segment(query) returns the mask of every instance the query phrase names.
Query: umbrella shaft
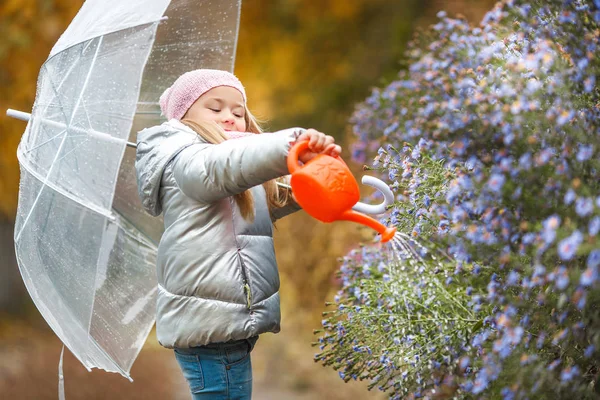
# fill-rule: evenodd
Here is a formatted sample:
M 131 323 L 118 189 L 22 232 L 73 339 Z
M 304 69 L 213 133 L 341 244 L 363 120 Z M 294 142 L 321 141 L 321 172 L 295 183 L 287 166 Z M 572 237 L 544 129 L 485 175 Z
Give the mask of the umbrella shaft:
M 74 127 L 69 127 L 69 130 L 81 134 L 94 136 L 94 137 L 116 143 L 121 143 L 125 140 L 116 138 L 110 135 L 90 129 L 90 130 Z M 25 121 L 29 121 L 31 118 L 31 114 L 24 112 L 16 110 L 11 109 L 7 109 L 7 116 L 17 119 Z M 50 126 L 56 127 L 60 129 L 67 129 L 67 125 L 54 121 L 46 119 L 41 119 L 42 122 Z M 127 141 L 126 143 L 128 147 L 136 148 L 137 147 L 135 143 L 129 142 Z

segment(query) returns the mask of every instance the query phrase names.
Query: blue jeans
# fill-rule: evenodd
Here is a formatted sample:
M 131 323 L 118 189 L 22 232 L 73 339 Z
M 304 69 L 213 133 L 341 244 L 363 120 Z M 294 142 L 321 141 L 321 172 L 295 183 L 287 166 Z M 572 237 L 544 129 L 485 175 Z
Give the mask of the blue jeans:
M 258 338 L 257 336 L 246 339 L 189 348 L 174 348 L 175 356 L 189 385 L 194 400 L 210 399 L 215 400 L 246 400 L 251 399 L 252 389 L 252 371 L 250 354 Z

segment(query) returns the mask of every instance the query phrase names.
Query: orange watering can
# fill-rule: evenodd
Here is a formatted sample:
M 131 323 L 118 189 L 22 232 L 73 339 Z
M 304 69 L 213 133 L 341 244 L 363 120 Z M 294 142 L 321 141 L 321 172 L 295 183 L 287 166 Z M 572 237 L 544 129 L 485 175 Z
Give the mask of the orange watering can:
M 394 201 L 394 197 L 388 186 L 382 181 L 374 177 L 364 176 L 362 182 L 376 188 L 384 194 L 384 202 L 379 205 L 370 205 L 359 202 L 360 196 L 358 184 L 344 161 L 339 157 L 334 157 L 323 154 L 318 155 L 303 165 L 299 165 L 298 160 L 299 154 L 308 148 L 308 141 L 301 141 L 293 146 L 288 154 L 287 163 L 291 178 L 290 184 L 295 197 L 299 205 L 311 216 L 323 222 L 330 222 L 338 220 L 346 220 L 356 222 L 370 227 L 380 233 L 382 242 L 388 242 L 396 232 L 396 228 L 388 228 L 374 219 L 360 212 L 379 214 L 385 211 L 386 205 Z

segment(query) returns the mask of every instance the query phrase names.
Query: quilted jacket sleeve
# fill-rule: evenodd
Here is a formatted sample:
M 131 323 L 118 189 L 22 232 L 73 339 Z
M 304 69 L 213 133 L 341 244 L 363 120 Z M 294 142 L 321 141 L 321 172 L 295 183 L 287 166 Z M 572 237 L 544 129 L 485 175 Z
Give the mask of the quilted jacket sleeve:
M 198 143 L 190 146 L 177 155 L 173 161 L 173 175 L 177 184 L 184 194 L 200 202 L 211 203 L 236 194 L 275 178 L 288 174 L 286 159 L 290 148 L 304 130 L 300 128 L 291 128 L 281 131 L 255 135 L 243 138 L 230 140 L 217 144 Z

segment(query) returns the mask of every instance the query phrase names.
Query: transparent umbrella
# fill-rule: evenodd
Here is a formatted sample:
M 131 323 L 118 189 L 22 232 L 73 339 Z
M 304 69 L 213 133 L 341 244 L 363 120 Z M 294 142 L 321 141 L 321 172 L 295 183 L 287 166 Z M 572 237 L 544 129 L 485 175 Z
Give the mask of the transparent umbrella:
M 134 168 L 135 150 L 127 145 L 142 128 L 160 123 L 159 95 L 182 73 L 195 68 L 233 69 L 241 0 L 87 0 L 53 48 L 39 75 L 36 98 L 31 115 L 12 111 L 8 114 L 29 120 L 17 152 L 21 168 L 19 199 L 15 228 L 16 255 L 23 280 L 36 306 L 55 333 L 87 369 L 96 368 L 119 373 L 130 379 L 130 370 L 154 323 L 156 282 L 155 273 L 156 248 L 162 233 L 162 220 L 145 215 L 138 198 Z

